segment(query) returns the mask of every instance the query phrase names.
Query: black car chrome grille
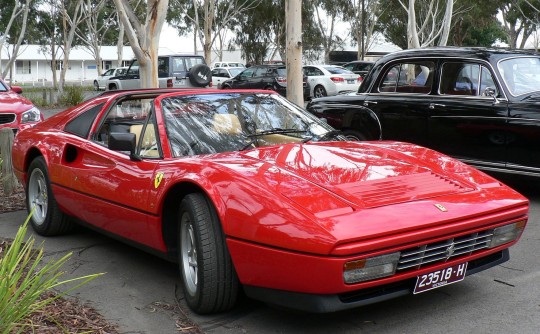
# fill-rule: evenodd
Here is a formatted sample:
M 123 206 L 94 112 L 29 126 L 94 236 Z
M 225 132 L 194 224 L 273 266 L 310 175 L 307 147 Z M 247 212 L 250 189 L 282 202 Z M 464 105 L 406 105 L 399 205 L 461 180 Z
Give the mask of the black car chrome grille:
M 418 269 L 426 265 L 444 262 L 452 258 L 469 255 L 482 249 L 487 248 L 492 237 L 493 233 L 493 229 L 483 231 L 438 242 L 407 249 L 402 251 L 398 264 L 397 271 L 402 271 L 410 269 Z
M 16 116 L 17 115 L 9 113 L 11 114 L 0 114 L 0 124 L 4 124 L 13 123 L 15 120 Z

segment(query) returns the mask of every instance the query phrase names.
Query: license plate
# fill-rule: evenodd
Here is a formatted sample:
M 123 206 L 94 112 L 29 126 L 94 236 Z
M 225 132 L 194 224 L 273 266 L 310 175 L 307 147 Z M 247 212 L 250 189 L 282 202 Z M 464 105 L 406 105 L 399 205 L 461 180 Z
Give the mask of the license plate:
M 354 80 L 347 80 L 348 85 L 349 84 L 353 84 L 354 82 Z
M 416 284 L 413 293 L 416 294 L 430 290 L 453 283 L 458 282 L 464 279 L 467 267 L 467 262 L 462 264 L 454 265 L 454 266 L 442 269 L 418 276 Z
M 185 79 L 180 79 L 182 80 L 176 80 L 175 83 L 177 85 L 185 85 Z

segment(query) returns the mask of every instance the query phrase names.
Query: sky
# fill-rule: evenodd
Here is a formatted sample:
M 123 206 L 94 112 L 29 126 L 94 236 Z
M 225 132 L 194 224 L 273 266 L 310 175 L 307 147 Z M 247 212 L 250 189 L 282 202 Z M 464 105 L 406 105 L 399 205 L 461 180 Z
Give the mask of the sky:
M 166 23 L 165 23 L 160 36 L 160 48 L 166 48 L 170 49 L 173 53 L 194 53 L 193 44 L 193 37 L 180 37 L 175 29 Z

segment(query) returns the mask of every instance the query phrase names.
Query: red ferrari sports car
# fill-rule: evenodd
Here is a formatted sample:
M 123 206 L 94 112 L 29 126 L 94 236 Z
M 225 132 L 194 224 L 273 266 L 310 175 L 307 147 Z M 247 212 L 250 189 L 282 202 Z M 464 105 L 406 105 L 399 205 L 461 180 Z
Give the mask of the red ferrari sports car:
M 509 249 L 521 236 L 528 218 L 528 199 L 489 176 L 465 164 L 429 149 L 406 143 L 386 141 L 360 142 L 347 141 L 332 128 L 279 95 L 270 91 L 222 90 L 180 90 L 168 89 L 107 92 L 18 133 L 13 148 L 13 162 L 18 178 L 25 185 L 29 210 L 35 210 L 30 223 L 38 234 L 49 236 L 68 232 L 74 220 L 179 263 L 186 301 L 193 310 L 201 314 L 224 311 L 233 307 L 241 289 L 250 297 L 269 303 L 311 312 L 331 312 L 355 307 L 411 293 L 419 293 L 462 280 L 467 276 L 509 260 Z

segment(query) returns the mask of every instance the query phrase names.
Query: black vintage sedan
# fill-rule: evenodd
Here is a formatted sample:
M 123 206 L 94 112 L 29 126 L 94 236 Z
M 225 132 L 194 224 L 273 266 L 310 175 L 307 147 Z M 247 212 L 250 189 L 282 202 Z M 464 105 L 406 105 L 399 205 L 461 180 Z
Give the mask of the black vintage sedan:
M 402 51 L 390 54 L 379 59 L 360 87 L 358 93 L 316 99 L 308 104 L 307 109 L 320 118 L 325 118 L 330 125 L 341 130 L 351 139 L 370 140 L 384 139 L 405 141 L 422 145 L 458 158 L 480 169 L 497 172 L 519 173 L 523 175 L 540 176 L 540 56 L 533 52 L 518 50 L 474 48 L 438 47 Z

